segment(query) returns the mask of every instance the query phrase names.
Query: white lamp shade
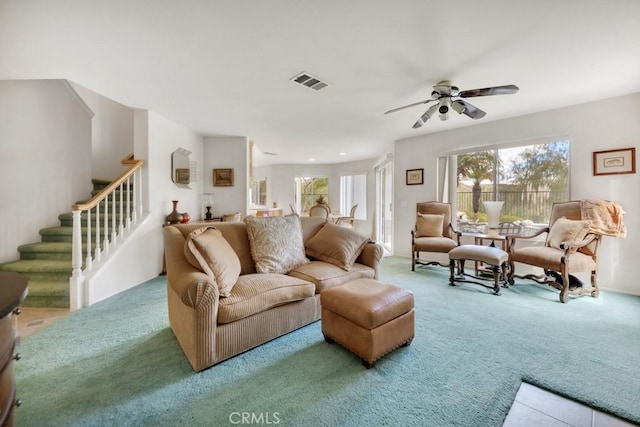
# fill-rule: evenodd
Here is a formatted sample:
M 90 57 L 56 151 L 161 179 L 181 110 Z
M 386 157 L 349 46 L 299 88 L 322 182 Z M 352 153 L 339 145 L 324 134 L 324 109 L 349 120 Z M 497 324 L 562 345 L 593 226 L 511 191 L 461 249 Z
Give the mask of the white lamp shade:
M 504 201 L 484 201 L 483 204 L 485 210 L 488 216 L 488 228 L 498 228 L 500 215 L 501 210 L 504 204 Z

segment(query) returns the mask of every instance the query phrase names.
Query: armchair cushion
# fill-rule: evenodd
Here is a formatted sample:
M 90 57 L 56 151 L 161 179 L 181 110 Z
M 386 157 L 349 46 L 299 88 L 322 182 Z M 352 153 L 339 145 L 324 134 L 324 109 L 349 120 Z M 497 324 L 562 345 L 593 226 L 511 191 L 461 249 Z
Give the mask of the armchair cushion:
M 310 256 L 317 259 L 337 266 L 347 271 L 349 271 L 365 246 L 370 241 L 368 237 L 360 234 L 351 229 L 330 223 L 326 223 L 313 237 L 306 242 L 306 253 Z
M 184 254 L 187 261 L 194 267 L 201 270 L 216 282 L 221 297 L 228 297 L 240 274 L 241 268 L 240 261 L 235 251 L 218 230 L 213 227 L 204 227 L 193 231 L 187 236 L 184 247 Z
M 587 233 L 589 225 L 589 221 L 581 220 L 570 220 L 565 217 L 561 217 L 554 222 L 549 232 L 547 239 L 547 246 L 558 249 L 563 249 L 559 246 L 564 242 L 578 242 L 583 240 Z M 572 248 L 571 251 L 575 252 L 576 248 Z
M 565 255 L 564 251 L 559 249 L 547 247 L 535 247 L 525 247 L 517 249 L 510 254 L 510 260 L 513 262 L 518 262 L 543 268 L 555 271 L 562 271 L 563 267 L 563 259 Z M 594 270 L 598 267 L 591 256 L 577 252 L 569 256 L 569 263 L 567 267 L 569 272 L 581 272 Z
M 416 237 L 442 237 L 444 215 L 440 214 L 425 214 L 417 213 L 416 233 Z
M 298 266 L 305 264 L 309 262 L 305 255 L 301 222 L 299 216 L 294 214 L 280 217 L 255 217 L 249 216 L 245 218 L 252 256 L 258 273 L 280 273 L 285 274 Z

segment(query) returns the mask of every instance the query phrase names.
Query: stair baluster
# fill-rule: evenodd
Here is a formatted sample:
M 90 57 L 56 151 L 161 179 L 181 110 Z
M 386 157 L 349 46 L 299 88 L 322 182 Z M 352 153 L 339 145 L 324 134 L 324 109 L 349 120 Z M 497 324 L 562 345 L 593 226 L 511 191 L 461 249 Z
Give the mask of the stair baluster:
M 137 223 L 138 216 L 142 217 L 141 191 L 142 187 L 142 169 L 143 162 L 134 160 L 132 156 L 123 160 L 122 164 L 131 165 L 131 168 L 97 194 L 89 201 L 85 203 L 72 205 L 73 222 L 72 275 L 70 281 L 70 309 L 74 311 L 88 305 L 91 300 L 86 284 L 86 274 L 90 273 L 102 261 L 103 255 L 105 260 L 111 248 L 115 248 L 117 243 L 123 240 L 126 225 L 126 232 Z M 84 272 L 82 268 L 82 213 L 86 211 L 85 215 L 87 223 L 86 231 L 87 255 Z M 95 247 L 93 260 L 91 254 L 91 224 L 92 220 L 90 211 L 95 208 Z M 117 192 L 119 192 L 119 203 L 117 203 Z M 112 205 L 110 210 L 108 204 L 110 199 Z M 127 195 L 123 204 L 123 194 Z M 104 208 L 101 216 L 101 203 Z M 101 221 L 103 230 L 100 229 Z M 126 207 L 123 213 L 123 205 Z M 117 222 L 116 216 L 120 217 Z

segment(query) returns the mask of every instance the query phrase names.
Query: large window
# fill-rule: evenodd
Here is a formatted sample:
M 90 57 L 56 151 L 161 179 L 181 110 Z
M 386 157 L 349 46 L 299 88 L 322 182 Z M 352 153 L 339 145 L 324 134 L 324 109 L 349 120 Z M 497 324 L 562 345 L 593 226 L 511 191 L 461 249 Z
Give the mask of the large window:
M 309 208 L 317 203 L 321 199 L 328 201 L 328 177 L 300 177 L 296 179 L 296 188 L 299 197 L 296 199 L 300 201 L 300 211 L 303 215 L 309 212 Z
M 497 200 L 505 202 L 501 214 L 500 221 L 530 220 L 534 223 L 549 223 L 552 203 L 569 200 L 569 140 L 555 142 L 502 149 L 495 149 L 458 154 L 456 158 L 457 170 L 456 202 L 459 216 L 466 216 L 469 221 L 487 221 L 481 201 Z
M 266 178 L 252 181 L 250 189 L 250 202 L 251 206 L 266 206 L 267 202 L 267 183 Z
M 360 174 L 340 176 L 340 213 L 344 216 L 349 216 L 351 208 L 357 204 L 358 206 L 355 213 L 355 219 L 362 220 L 366 220 L 366 201 L 367 179 L 366 173 Z

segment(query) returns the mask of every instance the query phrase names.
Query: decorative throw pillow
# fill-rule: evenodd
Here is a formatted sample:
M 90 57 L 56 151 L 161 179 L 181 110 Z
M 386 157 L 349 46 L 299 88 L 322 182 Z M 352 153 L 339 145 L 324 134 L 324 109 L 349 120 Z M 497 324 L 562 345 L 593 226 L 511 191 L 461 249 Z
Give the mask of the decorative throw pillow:
M 570 220 L 565 217 L 561 217 L 555 221 L 550 230 L 548 235 L 546 244 L 551 247 L 559 249 L 562 242 L 577 242 L 583 240 L 587 233 L 589 225 L 589 221 L 581 220 Z
M 249 216 L 245 218 L 252 256 L 258 273 L 280 273 L 285 274 L 297 267 L 309 262 L 305 254 L 301 222 L 297 214 L 277 217 L 257 217 Z
M 320 260 L 333 264 L 349 271 L 369 240 L 369 238 L 360 234 L 348 227 L 341 226 L 328 222 L 311 238 L 306 243 L 306 251 L 308 255 Z
M 232 289 L 238 279 L 241 269 L 240 261 L 235 251 L 222 235 L 221 232 L 213 227 L 203 227 L 190 233 L 187 237 L 184 248 L 184 253 L 188 262 L 195 267 L 200 269 L 210 277 L 214 279 L 217 284 L 219 290 L 220 296 L 225 297 L 229 296 Z
M 417 230 L 416 237 L 443 237 L 443 229 L 444 215 L 440 214 L 422 214 L 418 213 L 417 222 Z

